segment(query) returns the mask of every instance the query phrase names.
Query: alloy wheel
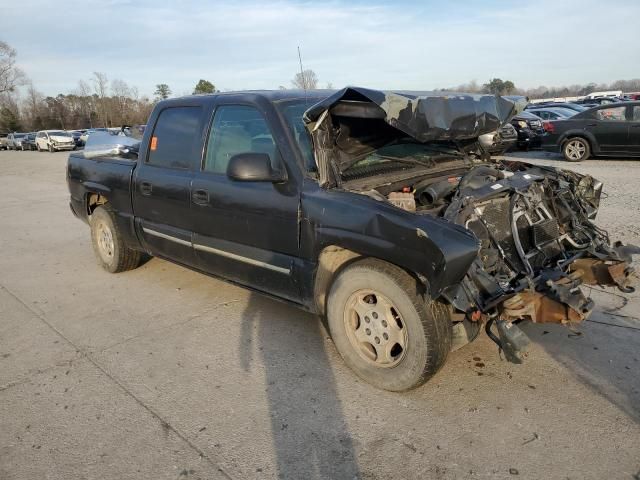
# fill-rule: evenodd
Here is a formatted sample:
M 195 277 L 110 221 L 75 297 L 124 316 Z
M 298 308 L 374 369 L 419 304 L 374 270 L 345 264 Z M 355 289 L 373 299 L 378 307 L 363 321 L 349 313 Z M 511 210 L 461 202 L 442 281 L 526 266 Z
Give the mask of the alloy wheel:
M 387 368 L 396 366 L 402 359 L 408 344 L 408 336 L 406 327 L 397 307 L 386 297 L 378 292 L 371 290 L 361 290 L 352 294 L 347 301 L 344 316 L 344 320 L 347 336 L 352 346 L 365 361 L 377 367 Z

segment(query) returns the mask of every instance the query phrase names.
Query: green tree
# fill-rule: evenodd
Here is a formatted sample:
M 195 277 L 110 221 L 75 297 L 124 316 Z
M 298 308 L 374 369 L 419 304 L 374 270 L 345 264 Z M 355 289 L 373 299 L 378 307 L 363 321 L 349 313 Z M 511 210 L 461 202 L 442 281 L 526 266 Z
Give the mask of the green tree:
M 200 79 L 195 88 L 194 89 L 193 94 L 208 94 L 215 93 L 216 91 L 215 85 L 208 81 L 209 80 Z
M 161 83 L 163 84 L 157 84 L 156 87 L 154 94 L 158 98 L 163 100 L 169 98 L 169 97 L 172 93 L 170 88 L 167 84 Z
M 513 82 L 509 80 L 505 81 L 499 78 L 493 78 L 487 83 L 483 85 L 483 91 L 486 93 L 491 93 L 497 95 L 503 95 L 511 93 L 515 90 L 515 86 Z
M 22 128 L 19 118 L 14 111 L 3 106 L 0 110 L 0 131 L 6 131 L 11 132 L 20 131 Z

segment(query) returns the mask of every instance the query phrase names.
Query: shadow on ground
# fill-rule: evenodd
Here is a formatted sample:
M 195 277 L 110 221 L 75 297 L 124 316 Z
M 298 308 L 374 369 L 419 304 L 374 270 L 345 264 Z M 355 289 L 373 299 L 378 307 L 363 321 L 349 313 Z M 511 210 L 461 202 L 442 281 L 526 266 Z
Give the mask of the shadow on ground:
M 326 335 L 318 318 L 302 312 L 298 315 L 308 318 L 295 318 L 295 325 L 292 321 L 291 308 L 256 294 L 252 294 L 243 314 L 243 321 L 240 342 L 240 360 L 243 368 L 248 371 L 255 365 L 263 365 L 265 372 L 267 398 L 271 419 L 271 429 L 279 478 L 292 479 L 352 479 L 360 476 L 352 439 L 345 422 L 329 359 L 325 350 Z M 304 329 L 307 333 L 300 335 L 299 328 Z M 288 332 L 285 339 L 281 333 Z
M 640 321 L 617 316 L 605 306 L 601 306 L 574 332 L 561 325 L 549 324 L 536 325 L 527 323 L 523 329 L 531 339 L 545 350 L 557 361 L 568 369 L 581 382 L 616 406 L 636 422 L 640 424 L 640 377 L 637 373 L 640 368 Z

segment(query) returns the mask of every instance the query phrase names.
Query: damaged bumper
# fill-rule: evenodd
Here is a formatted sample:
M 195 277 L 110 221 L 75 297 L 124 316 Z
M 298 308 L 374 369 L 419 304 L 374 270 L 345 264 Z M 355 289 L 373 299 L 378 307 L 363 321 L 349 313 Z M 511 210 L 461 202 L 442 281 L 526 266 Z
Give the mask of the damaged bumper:
M 459 192 L 444 216 L 467 227 L 481 240 L 479 255 L 463 282 L 446 294 L 453 305 L 465 312 L 473 311 L 467 318 L 488 319 L 487 332 L 502 349 L 510 361 L 521 362 L 520 353 L 526 338 L 514 323 L 524 320 L 540 323 L 557 323 L 570 326 L 580 323 L 589 316 L 594 307 L 593 301 L 585 295 L 581 287 L 587 285 L 614 286 L 625 292 L 633 291 L 636 275 L 631 265 L 631 255 L 639 252 L 638 247 L 610 244 L 607 233 L 591 222 L 597 212 L 602 185 L 593 178 L 546 167 L 537 167 L 517 162 L 502 165 L 504 178 L 479 181 L 477 186 Z M 497 337 L 492 331 L 493 324 L 497 325 Z

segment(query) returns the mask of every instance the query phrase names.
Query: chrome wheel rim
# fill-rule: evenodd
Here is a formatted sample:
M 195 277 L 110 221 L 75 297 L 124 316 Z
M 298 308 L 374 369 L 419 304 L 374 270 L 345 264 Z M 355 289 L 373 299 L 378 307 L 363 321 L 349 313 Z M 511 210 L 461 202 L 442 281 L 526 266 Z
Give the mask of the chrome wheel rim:
M 405 323 L 401 316 L 397 307 L 386 297 L 378 292 L 371 290 L 359 290 L 351 295 L 347 301 L 344 316 L 344 323 L 348 338 L 352 346 L 363 360 L 376 367 L 389 368 L 396 366 L 403 359 L 408 343 L 408 336 Z
M 103 260 L 108 263 L 113 259 L 114 255 L 114 245 L 113 236 L 111 230 L 107 224 L 101 221 L 96 227 L 96 238 L 99 252 Z
M 584 155 L 586 151 L 586 146 L 580 141 L 573 140 L 569 142 L 565 148 L 566 156 L 572 160 L 577 160 L 581 159 Z

